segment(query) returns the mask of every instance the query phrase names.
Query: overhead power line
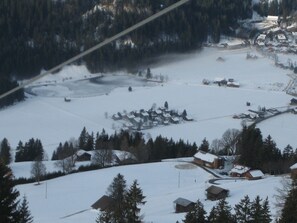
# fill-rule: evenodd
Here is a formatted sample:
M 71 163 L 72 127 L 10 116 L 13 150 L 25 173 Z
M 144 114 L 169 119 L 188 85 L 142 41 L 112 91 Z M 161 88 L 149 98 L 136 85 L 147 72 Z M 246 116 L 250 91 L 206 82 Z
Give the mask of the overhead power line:
M 98 44 L 75 56 L 62 63 L 47 71 L 39 75 L 38 75 L 15 88 L 1 95 L 0 94 L 0 99 L 1 99 L 21 89 L 39 79 L 51 73 L 53 73 L 57 71 L 65 66 L 70 64 L 79 59 L 108 44 L 121 37 L 141 27 L 148 23 L 169 12 L 177 8 L 190 1 L 191 0 L 180 0 L 179 2 L 175 3 L 168 7 L 160 11 L 149 17 L 134 25 L 109 38 Z

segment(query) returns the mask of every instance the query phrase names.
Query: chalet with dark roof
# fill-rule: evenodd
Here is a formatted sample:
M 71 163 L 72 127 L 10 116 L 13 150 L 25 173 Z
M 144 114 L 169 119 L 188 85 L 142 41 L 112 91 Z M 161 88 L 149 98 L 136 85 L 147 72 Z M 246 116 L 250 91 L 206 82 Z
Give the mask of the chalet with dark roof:
M 206 189 L 207 197 L 207 199 L 212 200 L 212 201 L 221 199 L 226 198 L 229 194 L 229 190 L 216 186 L 213 185 Z
M 175 212 L 177 213 L 188 212 L 194 209 L 195 203 L 186 199 L 182 198 L 180 198 L 176 199 L 173 203 L 175 204 Z
M 105 195 L 103 196 L 93 204 L 90 206 L 94 209 L 102 211 L 110 209 L 112 209 L 113 205 L 115 204 L 115 200 L 112 198 L 108 196 Z

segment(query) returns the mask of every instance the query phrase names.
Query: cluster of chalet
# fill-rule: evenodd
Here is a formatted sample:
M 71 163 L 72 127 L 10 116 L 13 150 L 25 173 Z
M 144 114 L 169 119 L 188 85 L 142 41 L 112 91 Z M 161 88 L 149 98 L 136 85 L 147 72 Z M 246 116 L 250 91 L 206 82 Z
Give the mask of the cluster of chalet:
M 213 154 L 209 153 L 200 150 L 194 155 L 194 159 L 193 162 L 198 165 L 201 166 L 213 169 L 222 169 L 224 166 L 224 158 L 222 157 L 217 156 Z M 259 170 L 251 170 L 251 168 L 245 166 L 239 165 L 234 165 L 234 166 L 228 174 L 232 177 L 242 177 L 251 180 L 255 180 L 260 179 L 265 175 Z
M 240 86 L 241 85 L 232 78 L 216 78 L 212 81 L 205 79 L 203 79 L 202 82 L 204 85 L 217 84 L 219 86 L 223 86 L 239 88 Z
M 148 110 L 141 109 L 138 111 L 132 111 L 128 113 L 126 112 L 114 114 L 112 117 L 115 120 L 120 120 L 124 121 L 123 126 L 123 130 L 141 130 L 148 129 L 161 125 L 179 124 L 183 121 L 193 121 L 193 119 L 188 116 L 186 110 L 185 110 L 181 113 L 175 110 L 169 110 L 168 108 L 164 107 L 160 107 L 156 109 L 152 108 Z
M 246 178 L 250 180 L 255 180 L 262 179 L 264 175 L 262 171 L 260 170 L 250 170 L 252 169 L 246 166 L 240 165 L 234 165 L 234 166 L 229 173 L 231 177 L 241 177 Z
M 271 108 L 267 109 L 264 107 L 260 110 L 255 110 L 249 109 L 248 112 L 244 113 L 237 114 L 233 115 L 233 118 L 236 119 L 243 119 L 249 121 L 254 121 L 258 119 L 260 119 L 272 117 L 281 113 L 283 112 L 275 108 Z

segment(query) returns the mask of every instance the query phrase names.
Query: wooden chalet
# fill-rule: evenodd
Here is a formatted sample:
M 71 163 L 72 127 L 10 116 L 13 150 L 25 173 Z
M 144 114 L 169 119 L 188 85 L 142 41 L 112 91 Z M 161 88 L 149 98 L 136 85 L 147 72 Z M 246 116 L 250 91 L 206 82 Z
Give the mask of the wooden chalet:
M 249 180 L 258 180 L 263 178 L 264 176 L 263 172 L 260 170 L 251 170 L 247 172 L 246 172 L 244 176 L 245 177 Z
M 291 178 L 293 179 L 297 179 L 297 163 L 296 163 L 290 167 L 291 171 Z
M 212 201 L 221 199 L 226 198 L 229 194 L 229 190 L 216 186 L 213 185 L 206 189 L 207 197 L 207 199 L 212 200 Z
M 208 167 L 213 169 L 217 169 L 224 165 L 224 160 L 221 158 L 215 155 L 202 151 L 199 150 L 194 156 L 194 160 L 193 162 L 198 165 Z
M 234 165 L 234 167 L 230 170 L 229 175 L 232 177 L 245 177 L 245 175 L 250 169 L 249 167 L 240 165 Z
M 175 204 L 175 212 L 177 213 L 188 212 L 194 209 L 195 203 L 186 199 L 182 198 L 180 198 L 176 199 L 173 203 Z
M 103 196 L 93 204 L 90 206 L 94 209 L 102 211 L 109 209 L 111 209 L 113 206 L 115 202 L 116 201 L 112 198 L 108 196 L 105 195 Z
M 76 161 L 89 161 L 91 160 L 91 156 L 93 156 L 88 152 L 84 150 L 78 150 L 75 155 L 76 157 Z

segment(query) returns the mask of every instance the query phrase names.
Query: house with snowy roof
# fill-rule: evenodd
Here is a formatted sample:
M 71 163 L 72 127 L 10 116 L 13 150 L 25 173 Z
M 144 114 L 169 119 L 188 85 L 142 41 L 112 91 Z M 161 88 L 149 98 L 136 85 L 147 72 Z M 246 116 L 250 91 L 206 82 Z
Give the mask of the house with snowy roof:
M 217 156 L 200 150 L 194 155 L 194 160 L 193 162 L 198 165 L 208 167 L 213 169 L 217 169 L 222 166 L 224 166 L 224 162 L 223 158 Z
M 229 174 L 231 175 L 229 176 L 236 177 L 245 177 L 245 175 L 250 169 L 251 168 L 246 166 L 240 165 L 234 165 L 234 167 L 230 170 Z
M 297 179 L 297 163 L 296 163 L 290 167 L 291 171 L 291 178 L 293 179 Z
M 252 170 L 248 171 L 245 175 L 245 177 L 249 180 L 258 180 L 263 178 L 264 176 L 263 172 L 260 170 Z

